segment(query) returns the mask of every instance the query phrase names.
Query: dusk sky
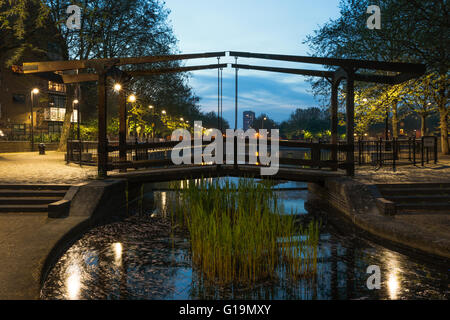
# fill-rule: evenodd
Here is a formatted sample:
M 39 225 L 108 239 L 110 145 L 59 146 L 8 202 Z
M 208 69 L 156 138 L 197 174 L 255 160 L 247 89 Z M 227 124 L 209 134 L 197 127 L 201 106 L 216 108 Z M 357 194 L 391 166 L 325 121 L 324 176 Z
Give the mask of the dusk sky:
M 166 5 L 171 11 L 169 18 L 179 42 L 178 47 L 182 53 L 193 53 L 215 51 L 238 51 L 300 55 L 309 55 L 308 47 L 302 43 L 307 36 L 330 19 L 339 16 L 338 0 L 230 0 L 224 1 L 212 0 L 166 0 Z M 277 121 L 286 120 L 295 108 L 314 106 L 318 105 L 311 92 L 309 83 L 301 76 L 246 70 L 239 70 L 239 95 L 238 126 L 242 128 L 242 111 L 251 110 L 258 115 L 265 113 Z M 190 83 L 196 93 L 201 99 L 200 103 L 203 111 L 217 111 L 217 69 L 192 72 Z M 223 106 L 224 118 L 229 121 L 230 125 L 234 125 L 234 69 L 228 68 L 223 71 Z M 237 63 L 257 65 L 302 68 L 322 68 L 318 66 L 265 60 L 240 58 Z M 211 59 L 187 61 L 186 65 L 193 65 L 217 63 L 217 59 Z M 221 63 L 234 63 L 234 57 L 221 58 Z

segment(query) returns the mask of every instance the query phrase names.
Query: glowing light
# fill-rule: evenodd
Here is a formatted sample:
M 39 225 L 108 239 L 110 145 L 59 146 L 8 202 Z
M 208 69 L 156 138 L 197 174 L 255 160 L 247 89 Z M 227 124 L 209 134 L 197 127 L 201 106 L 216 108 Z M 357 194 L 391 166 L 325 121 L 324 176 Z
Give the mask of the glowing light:
M 387 251 L 385 255 L 387 263 L 386 268 L 388 270 L 388 274 L 387 279 L 388 279 L 387 284 L 389 295 L 390 300 L 394 300 L 398 299 L 398 294 L 400 290 L 400 286 L 401 284 L 400 280 L 398 276 L 398 273 L 400 269 L 400 264 L 398 260 L 398 256 L 395 255 L 391 252 Z
M 114 90 L 117 92 L 121 90 L 122 88 L 121 84 L 117 83 L 115 83 L 114 86 Z
M 39 93 L 39 89 L 38 88 L 34 88 L 32 91 L 33 94 L 38 94 Z
M 123 247 L 121 243 L 114 243 L 113 246 L 115 261 L 115 265 L 117 266 L 121 266 L 122 264 L 122 255 Z
M 149 105 L 149 109 L 152 109 L 155 108 L 151 105 Z
M 399 287 L 399 282 L 397 277 L 395 273 L 393 273 L 389 275 L 388 284 L 389 295 L 391 300 L 396 300 Z
M 181 116 L 180 121 L 184 121 L 184 117 L 183 119 Z
M 162 110 L 162 114 L 164 114 L 165 116 L 166 112 L 165 110 L 164 110 Z
M 135 95 L 133 94 L 132 94 L 128 97 L 128 101 L 132 103 L 136 102 L 137 99 Z
M 366 102 L 369 100 L 366 98 L 365 98 L 361 101 Z
M 74 100 L 73 101 L 74 104 L 78 104 L 79 102 L 80 101 L 76 99 Z
M 167 193 L 165 192 L 161 192 L 161 206 L 162 212 L 166 213 L 167 197 Z
M 68 275 L 66 282 L 68 298 L 71 300 L 78 300 L 79 298 L 80 291 L 81 285 L 81 273 L 78 264 L 74 264 L 69 267 L 67 271 Z

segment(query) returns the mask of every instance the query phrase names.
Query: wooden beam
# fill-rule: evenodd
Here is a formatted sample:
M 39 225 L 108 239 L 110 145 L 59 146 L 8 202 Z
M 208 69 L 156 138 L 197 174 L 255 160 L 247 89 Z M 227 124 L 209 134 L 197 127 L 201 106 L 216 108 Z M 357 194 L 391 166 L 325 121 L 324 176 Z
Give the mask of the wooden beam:
M 25 74 L 46 72 L 50 72 L 70 70 L 91 68 L 95 68 L 100 65 L 109 66 L 116 66 L 134 64 L 140 64 L 171 61 L 203 58 L 218 57 L 225 56 L 225 52 L 208 52 L 210 53 L 188 54 L 170 55 L 148 56 L 140 57 L 118 58 L 84 60 L 58 61 L 53 61 L 35 62 L 23 63 L 22 70 Z
M 106 79 L 107 79 L 105 70 L 98 70 L 99 75 L 98 88 L 98 176 L 101 178 L 105 178 L 107 175 L 108 148 L 107 131 L 107 100 Z
M 331 86 L 332 86 L 331 103 L 331 111 L 330 109 L 331 117 L 331 144 L 336 145 L 337 147 L 338 142 L 338 84 L 332 83 Z M 332 151 L 332 160 L 337 162 L 338 158 L 338 151 L 336 146 Z
M 227 64 L 212 64 L 208 65 L 192 66 L 187 67 L 169 68 L 163 68 L 146 70 L 126 71 L 120 71 L 125 75 L 132 77 L 147 76 L 163 74 L 184 72 L 200 70 L 208 69 L 225 68 L 227 67 Z M 85 74 L 71 75 L 62 75 L 63 82 L 67 84 L 72 83 L 89 82 L 98 81 L 98 75 L 95 73 L 83 73 Z M 123 76 L 118 75 L 117 72 L 114 74 L 108 74 L 109 77 L 113 77 L 123 78 Z
M 208 65 L 191 66 L 187 67 L 167 68 L 152 69 L 148 70 L 144 70 L 128 71 L 127 73 L 134 77 L 141 76 L 156 75 L 170 73 L 175 73 L 192 71 L 209 69 L 226 68 L 228 64 L 212 64 Z
M 264 59 L 284 61 L 296 62 L 334 66 L 338 66 L 348 68 L 352 68 L 353 70 L 360 69 L 365 69 L 380 70 L 398 72 L 404 72 L 422 74 L 425 72 L 425 66 L 422 64 L 391 62 L 374 61 L 368 60 L 346 59 L 335 58 L 313 57 L 304 56 L 284 55 L 273 54 L 255 53 L 231 51 L 229 56 L 239 57 Z
M 74 75 L 63 75 L 61 76 L 65 84 L 77 83 L 94 81 L 98 81 L 98 75 L 94 73 L 80 73 L 82 74 Z
M 127 147 L 126 143 L 127 121 L 127 109 L 126 102 L 126 85 L 122 84 L 122 89 L 119 94 L 119 158 L 121 163 L 126 162 L 127 160 Z M 126 172 L 126 168 L 121 171 L 122 172 Z
M 351 70 L 347 72 L 346 85 L 346 118 L 347 116 L 346 123 L 346 134 L 347 144 L 349 148 L 347 152 L 347 157 L 346 161 L 349 165 L 347 169 L 347 176 L 354 176 L 355 171 L 354 168 L 354 72 Z
M 299 69 L 287 68 L 269 67 L 261 66 L 257 66 L 242 64 L 232 64 L 231 67 L 233 68 L 242 69 L 246 69 L 264 71 L 273 72 L 293 74 L 309 76 L 326 77 L 333 77 L 334 72 L 330 71 L 313 70 Z

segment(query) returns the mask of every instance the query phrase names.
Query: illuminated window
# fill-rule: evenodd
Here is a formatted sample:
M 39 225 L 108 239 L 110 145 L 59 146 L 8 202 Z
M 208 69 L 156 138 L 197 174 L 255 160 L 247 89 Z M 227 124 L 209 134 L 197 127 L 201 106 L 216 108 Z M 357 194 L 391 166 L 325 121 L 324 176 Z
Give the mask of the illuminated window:
M 66 92 L 66 88 L 64 84 L 62 84 L 50 81 L 48 83 L 48 90 L 51 91 L 62 92 Z

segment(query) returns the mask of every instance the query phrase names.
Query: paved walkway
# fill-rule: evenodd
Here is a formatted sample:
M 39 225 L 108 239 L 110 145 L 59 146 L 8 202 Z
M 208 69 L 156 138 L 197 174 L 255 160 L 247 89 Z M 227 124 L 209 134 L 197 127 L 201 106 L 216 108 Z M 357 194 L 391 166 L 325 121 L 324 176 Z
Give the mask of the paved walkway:
M 67 164 L 64 160 L 64 152 L 49 151 L 44 155 L 39 155 L 38 152 L 12 153 L 0 153 L 0 184 L 74 184 L 90 180 L 95 179 L 97 174 L 97 167 L 85 166 L 81 167 L 75 164 Z
M 0 214 L 0 300 L 7 299 L 39 299 L 41 274 L 44 263 L 52 250 L 61 239 L 65 235 L 71 230 L 89 218 L 90 217 L 74 216 L 63 219 L 52 219 L 47 217 L 47 213 L 34 213 L 30 214 L 18 213 Z
M 411 165 L 397 167 L 395 173 L 392 169 L 392 165 L 388 165 L 377 170 L 376 170 L 371 166 L 362 166 L 360 167 L 356 166 L 355 178 L 359 181 L 365 183 L 425 183 L 429 182 L 433 183 L 444 182 L 450 182 L 450 156 L 445 156 L 439 155 L 437 164 L 432 163 L 426 164 L 426 162 L 423 168 L 419 163 L 416 167 Z

